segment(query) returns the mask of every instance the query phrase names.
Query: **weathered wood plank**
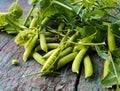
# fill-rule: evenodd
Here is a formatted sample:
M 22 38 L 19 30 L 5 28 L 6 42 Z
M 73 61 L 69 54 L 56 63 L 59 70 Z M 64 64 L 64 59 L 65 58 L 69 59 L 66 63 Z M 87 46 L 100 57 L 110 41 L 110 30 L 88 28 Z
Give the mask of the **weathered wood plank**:
M 21 46 L 14 43 L 14 35 L 8 35 L 5 33 L 1 33 L 0 36 L 0 91 L 73 91 L 76 78 L 76 75 L 71 72 L 71 66 L 69 66 L 65 68 L 61 69 L 62 70 L 60 75 L 54 76 L 42 76 L 42 77 L 39 75 L 33 76 L 26 78 L 22 78 L 22 75 L 29 74 L 40 71 L 41 67 L 37 62 L 32 59 L 34 58 L 29 59 L 29 61 L 25 63 L 24 61 L 23 63 L 22 57 L 24 50 L 25 49 Z M 3 0 L 5 1 L 0 1 L 0 11 L 7 11 L 8 6 L 15 0 Z M 26 0 L 20 0 L 20 4 L 22 5 L 26 12 L 27 12 L 29 8 L 27 8 Z M 19 60 L 19 64 L 18 66 L 14 66 L 11 64 L 12 60 L 13 59 L 17 59 Z
M 6 35 L 6 45 L 1 49 L 0 54 L 0 89 L 3 91 L 16 91 L 14 90 L 21 91 L 40 91 L 38 90 L 43 91 L 74 91 L 71 89 L 73 89 L 76 78 L 76 75 L 72 73 L 70 69 L 71 69 L 70 66 L 67 67 L 61 71 L 61 75 L 53 76 L 43 76 L 41 77 L 40 75 L 28 77 L 29 78 L 23 78 L 20 76 L 27 74 L 29 74 L 35 72 L 40 71 L 41 67 L 40 65 L 31 58 L 27 63 L 23 62 L 22 57 L 24 49 L 20 46 L 15 44 L 13 37 L 15 36 Z M 16 58 L 19 60 L 19 65 L 17 66 L 13 66 L 11 63 L 12 59 L 13 59 Z M 8 37 L 8 40 L 10 36 L 11 38 L 8 42 L 7 39 Z M 3 41 L 0 41 L 0 45 L 2 42 Z M 0 36 L 2 35 L 1 33 Z M 59 90 L 60 89 L 62 90 Z

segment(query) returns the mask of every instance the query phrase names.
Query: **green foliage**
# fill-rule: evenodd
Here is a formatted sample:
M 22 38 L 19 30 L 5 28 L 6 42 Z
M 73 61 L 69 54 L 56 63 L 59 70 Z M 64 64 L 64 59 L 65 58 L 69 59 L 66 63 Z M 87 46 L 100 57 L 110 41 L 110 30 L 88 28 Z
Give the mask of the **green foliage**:
M 10 16 L 14 19 L 14 18 L 17 19 L 21 17 L 23 13 L 23 9 L 22 8 L 18 3 L 14 2 L 13 2 L 11 6 L 9 7 L 8 12 L 10 12 Z
M 32 7 L 29 12 L 25 19 L 24 18 L 20 19 L 22 15 L 23 11 L 21 7 L 18 3 L 14 2 L 8 9 L 8 13 L 4 14 L 0 14 L 0 26 L 4 26 L 4 30 L 9 34 L 16 34 L 18 35 L 14 38 L 16 43 L 24 46 L 25 50 L 23 59 L 26 61 L 34 50 L 34 47 L 38 46 L 38 42 L 40 39 L 41 43 L 39 44 L 43 46 L 39 49 L 43 50 L 44 44 L 43 42 L 45 42 L 47 48 L 47 39 L 46 35 L 44 35 L 44 39 L 41 37 L 43 34 L 42 30 L 45 29 L 44 34 L 47 32 L 53 33 L 53 35 L 58 35 L 56 36 L 59 41 L 57 41 L 59 44 L 58 48 L 59 50 L 52 56 L 49 55 L 49 62 L 45 63 L 46 67 L 44 65 L 42 72 L 38 72 L 37 74 L 41 74 L 55 71 L 56 69 L 56 65 L 54 65 L 58 62 L 59 58 L 59 53 L 63 52 L 63 49 L 68 47 L 68 45 L 66 44 L 72 35 L 77 33 L 75 41 L 69 41 L 70 45 L 69 46 L 75 49 L 73 50 L 77 52 L 80 51 L 84 46 L 85 50 L 79 54 L 81 55 L 85 54 L 88 49 L 88 53 L 89 52 L 95 48 L 96 51 L 101 58 L 110 61 L 110 64 L 108 68 L 110 68 L 110 72 L 105 77 L 101 79 L 101 85 L 108 87 L 110 86 L 117 85 L 117 90 L 119 91 L 119 89 L 118 85 L 120 85 L 120 48 L 114 48 L 111 53 L 109 52 L 110 48 L 109 49 L 109 44 L 111 44 L 114 36 L 111 37 L 110 42 L 108 39 L 108 30 L 116 36 L 115 38 L 120 38 L 120 22 L 119 18 L 120 14 L 119 15 L 120 9 L 120 1 L 118 0 L 28 0 L 28 3 L 33 6 Z M 54 22 L 57 27 L 54 29 L 48 24 L 52 22 L 50 21 L 54 21 Z M 58 31 L 58 27 L 60 23 L 64 23 L 66 25 L 63 27 Z M 77 66 L 77 71 L 72 71 L 78 73 L 80 64 L 79 66 L 76 62 L 73 68 Z M 40 9 L 35 7 L 37 6 L 35 5 L 40 5 Z M 30 43 L 33 46 L 29 46 Z M 82 57 L 80 56 L 81 61 Z M 80 62 L 79 59 L 78 62 Z M 20 23 L 23 22 L 25 23 Z
M 112 31 L 119 39 L 120 37 L 120 20 L 116 21 L 116 22 L 112 24 Z
M 104 78 L 101 80 L 101 83 L 103 86 L 110 87 L 114 85 L 117 85 L 117 89 L 119 89 L 119 87 L 118 87 L 120 84 L 120 68 L 119 64 L 120 66 L 120 61 L 116 63 L 116 60 L 112 61 L 114 60 L 110 57 L 110 59 L 108 59 L 112 62 L 111 63 L 109 67 L 110 69 L 109 68 L 110 71 L 108 75 Z

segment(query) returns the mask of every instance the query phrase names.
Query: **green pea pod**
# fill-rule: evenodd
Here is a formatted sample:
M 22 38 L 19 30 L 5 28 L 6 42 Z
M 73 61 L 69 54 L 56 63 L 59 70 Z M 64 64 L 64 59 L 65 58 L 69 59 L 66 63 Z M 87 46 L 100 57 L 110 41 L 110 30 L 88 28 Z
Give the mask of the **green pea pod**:
M 78 41 L 78 44 L 75 45 L 73 49 L 73 52 L 81 50 L 84 46 L 79 43 L 89 43 L 94 39 L 96 33 L 95 33 L 91 35 L 81 39 Z
M 78 36 L 79 33 L 77 32 L 71 36 L 68 40 L 67 42 L 67 46 L 71 46 L 72 43 L 70 42 L 74 42 Z
M 38 52 L 34 52 L 32 55 L 35 60 L 42 65 L 45 65 L 43 64 L 47 61 L 42 57 L 44 56 L 41 56 Z
M 59 45 L 59 43 L 47 43 L 48 50 L 49 48 L 50 50 L 53 49 L 57 48 Z M 35 49 L 35 51 L 37 51 L 42 50 L 39 44 Z
M 31 28 L 36 27 L 36 26 L 38 19 L 39 18 L 33 18 L 33 19 L 30 24 L 29 28 Z
M 93 72 L 93 68 L 90 57 L 88 56 L 90 55 L 86 55 L 84 58 L 84 66 L 85 78 L 92 76 Z
M 45 34 L 44 33 L 40 33 L 40 45 L 42 50 L 46 52 L 48 51 L 48 48 L 46 42 Z
M 108 46 L 110 51 L 116 50 L 115 49 L 116 47 L 115 38 L 111 30 L 111 28 L 112 27 L 108 26 L 108 39 L 107 37 L 108 41 Z
M 58 42 L 59 40 L 59 38 L 57 37 L 46 37 L 46 41 L 49 43 Z
M 55 36 L 53 33 L 49 32 L 46 31 L 45 34 L 46 37 L 51 37 Z
M 89 48 L 83 47 L 78 53 L 75 58 L 72 64 L 72 72 L 80 73 L 79 72 L 79 67 L 80 69 L 81 62 L 84 56 L 88 49 Z
M 34 51 L 36 51 L 36 52 L 41 50 L 41 48 L 39 44 L 38 46 L 36 46 Z
M 66 24 L 62 22 L 62 23 L 59 24 L 58 29 L 59 32 L 62 31 L 65 25 Z
M 104 78 L 108 75 L 109 71 L 110 60 L 109 62 L 109 60 L 105 60 L 104 64 L 103 77 Z
M 71 53 L 67 55 L 62 58 L 59 59 L 57 65 L 57 69 L 58 69 L 64 66 L 70 62 L 73 61 L 77 54 L 77 52 L 73 52 L 75 53 Z
M 107 39 L 109 51 L 111 51 L 115 50 L 116 46 L 114 34 L 112 32 L 112 25 L 111 24 L 107 22 L 103 22 L 103 26 L 104 25 L 108 26 L 107 37 Z
M 54 49 L 58 47 L 59 45 L 59 43 L 47 43 L 48 50 L 49 49 Z
M 53 64 L 59 53 L 60 49 L 61 48 L 57 48 L 51 55 L 47 60 L 41 70 L 41 72 L 45 71 L 49 71 L 50 66 Z
M 41 25 L 43 26 L 50 20 L 48 19 L 50 18 L 46 17 L 42 20 Z
M 35 36 L 32 36 L 34 37 L 30 39 L 25 46 L 25 51 L 23 55 L 23 60 L 26 61 L 27 61 L 31 54 L 33 50 L 33 48 L 34 48 L 38 38 L 38 34 L 35 34 Z
M 44 58 L 49 58 L 55 50 L 55 49 L 52 50 L 46 53 L 43 57 Z
M 82 45 L 76 44 L 73 49 L 73 52 L 76 52 L 81 50 L 84 46 Z
M 63 57 L 72 52 L 72 47 L 68 47 L 62 51 L 59 55 L 60 58 Z

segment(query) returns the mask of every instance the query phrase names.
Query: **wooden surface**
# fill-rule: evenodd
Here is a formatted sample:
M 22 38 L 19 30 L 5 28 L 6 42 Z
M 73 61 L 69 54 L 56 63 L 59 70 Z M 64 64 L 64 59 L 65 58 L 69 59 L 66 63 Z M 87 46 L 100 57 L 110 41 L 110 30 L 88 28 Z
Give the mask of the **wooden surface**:
M 87 79 L 84 78 L 84 71 L 83 69 L 80 75 L 80 76 L 75 74 L 71 72 L 71 64 L 70 64 L 66 67 L 60 70 L 61 74 L 60 75 L 52 76 L 54 75 L 48 76 L 43 76 L 37 75 L 25 78 L 23 78 L 20 76 L 27 74 L 40 71 L 41 67 L 41 65 L 40 65 L 32 58 L 27 62 L 23 62 L 22 57 L 24 50 L 24 48 L 14 43 L 14 35 L 9 35 L 5 33 L 0 33 L 0 91 L 75 91 L 74 87 L 75 88 L 76 87 L 79 89 L 76 91 L 108 91 L 108 89 L 106 89 L 100 85 L 100 76 L 102 76 L 102 64 L 95 54 L 92 55 L 92 59 L 94 64 L 94 74 L 91 78 Z M 15 0 L 0 0 L 0 13 L 1 11 L 3 12 L 7 11 L 8 6 Z M 30 6 L 28 8 L 27 0 L 19 0 L 19 2 L 22 6 L 23 7 L 25 12 L 27 12 L 28 11 Z M 13 66 L 11 63 L 12 59 L 18 59 L 19 61 L 19 65 L 17 66 Z

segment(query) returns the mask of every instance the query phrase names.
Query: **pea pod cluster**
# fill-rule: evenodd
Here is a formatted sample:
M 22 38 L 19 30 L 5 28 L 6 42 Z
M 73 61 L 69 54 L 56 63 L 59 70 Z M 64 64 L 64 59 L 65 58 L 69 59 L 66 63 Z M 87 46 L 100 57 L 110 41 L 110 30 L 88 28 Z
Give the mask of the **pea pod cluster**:
M 44 75 L 48 73 L 54 73 L 69 64 L 71 64 L 71 71 L 77 75 L 80 71 L 82 65 L 84 69 L 84 75 L 86 79 L 92 76 L 94 72 L 94 67 L 93 63 L 94 61 L 91 57 L 91 51 L 95 51 L 103 60 L 104 66 L 103 72 L 103 76 L 100 81 L 103 86 L 112 88 L 111 87 L 116 84 L 116 90 L 119 91 L 119 87 L 120 83 L 119 79 L 120 77 L 120 47 L 119 43 L 120 33 L 120 18 L 119 14 L 120 8 L 120 4 L 119 0 L 109 0 L 109 2 L 102 0 L 65 0 L 28 0 L 28 3 L 32 6 L 30 10 L 26 16 L 22 18 L 23 10 L 19 3 L 15 2 L 9 7 L 8 12 L 0 14 L 0 31 L 5 32 L 9 34 L 16 34 L 15 39 L 15 43 L 20 45 L 24 47 L 23 59 L 26 63 L 32 57 L 36 61 L 42 66 L 41 70 L 36 74 Z

